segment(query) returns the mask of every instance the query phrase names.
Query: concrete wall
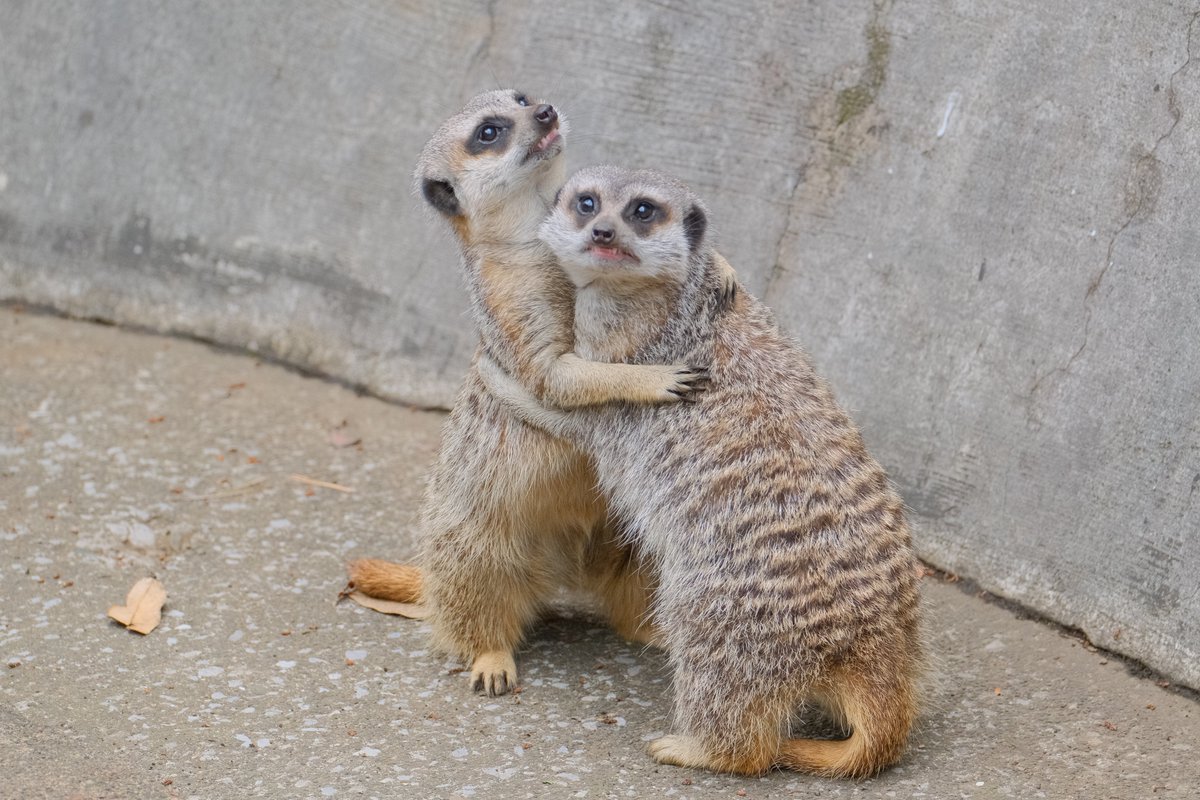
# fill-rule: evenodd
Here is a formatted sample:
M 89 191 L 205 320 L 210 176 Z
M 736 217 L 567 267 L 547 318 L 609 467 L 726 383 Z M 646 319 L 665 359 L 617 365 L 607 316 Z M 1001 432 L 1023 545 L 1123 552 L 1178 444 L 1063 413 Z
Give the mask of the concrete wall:
M 408 402 L 449 403 L 473 343 L 451 242 L 409 192 L 409 174 L 420 146 L 442 117 L 480 88 L 516 84 L 556 102 L 573 121 L 572 162 L 655 166 L 681 175 L 709 199 L 725 253 L 831 378 L 917 514 L 922 555 L 1194 686 L 1200 686 L 1200 319 L 1200 62 L 1200 2 L 1097 0 L 1082 14 L 1072 4 L 1011 0 L 879 0 L 621 5 L 579 2 L 127 3 L 8 0 L 0 9 L 0 297 L 245 346 Z

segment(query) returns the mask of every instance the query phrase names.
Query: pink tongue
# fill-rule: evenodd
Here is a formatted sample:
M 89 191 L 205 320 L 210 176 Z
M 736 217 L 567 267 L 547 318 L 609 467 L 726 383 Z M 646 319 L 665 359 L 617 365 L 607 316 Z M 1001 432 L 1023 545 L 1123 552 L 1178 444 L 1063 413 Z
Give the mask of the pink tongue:
M 625 258 L 626 254 L 621 249 L 593 246 L 593 251 L 596 256 L 602 259 L 611 260 L 619 260 Z

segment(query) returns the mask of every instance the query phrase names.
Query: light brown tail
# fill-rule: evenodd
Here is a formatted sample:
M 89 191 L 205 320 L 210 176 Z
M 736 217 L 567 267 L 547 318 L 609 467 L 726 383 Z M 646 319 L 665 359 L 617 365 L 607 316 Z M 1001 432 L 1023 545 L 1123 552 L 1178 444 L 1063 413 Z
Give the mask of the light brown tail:
M 423 586 L 423 576 L 421 570 L 414 566 L 375 559 L 360 559 L 350 562 L 347 566 L 350 582 L 354 588 L 372 597 L 404 603 L 418 603 L 422 602 Z
M 779 766 L 825 777 L 862 779 L 870 776 L 900 760 L 917 714 L 917 701 L 914 682 L 909 670 L 900 667 L 890 674 L 880 674 L 876 664 L 874 673 L 844 668 L 826 685 L 821 700 L 852 734 L 845 740 L 785 739 L 776 760 Z

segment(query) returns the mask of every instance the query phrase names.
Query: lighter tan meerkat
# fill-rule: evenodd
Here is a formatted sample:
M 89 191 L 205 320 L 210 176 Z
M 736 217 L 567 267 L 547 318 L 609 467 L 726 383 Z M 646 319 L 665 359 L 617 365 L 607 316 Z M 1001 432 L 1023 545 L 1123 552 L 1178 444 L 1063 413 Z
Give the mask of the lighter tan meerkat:
M 597 594 L 617 631 L 631 639 L 649 638 L 642 616 L 650 586 L 628 549 L 617 546 L 588 461 L 572 446 L 518 421 L 486 391 L 473 366 L 443 431 L 443 443 L 426 492 L 421 522 L 425 539 L 422 568 L 367 559 L 349 565 L 351 583 L 368 594 L 402 601 L 431 603 L 434 645 L 469 661 L 473 686 L 494 695 L 506 692 L 517 681 L 513 652 L 529 624 L 559 584 L 581 586 Z M 449 222 L 459 241 L 467 286 L 484 347 L 541 402 L 561 409 L 616 402 L 661 403 L 679 401 L 701 387 L 705 371 L 680 364 L 632 365 L 588 362 L 573 353 L 573 288 L 536 232 L 563 181 L 564 122 L 553 107 L 511 89 L 480 94 L 442 125 L 422 150 L 415 178 L 424 199 Z
M 899 760 L 918 710 L 917 679 L 922 659 L 918 628 L 918 571 L 901 500 L 864 445 L 861 435 L 798 347 L 781 334 L 766 306 L 742 291 L 728 307 L 719 298 L 720 267 L 706 240 L 707 212 L 689 188 L 657 172 L 591 168 L 573 175 L 540 232 L 576 286 L 575 348 L 582 358 L 628 362 L 677 360 L 710 364 L 711 384 L 694 402 L 660 407 L 612 406 L 569 412 L 545 408 L 493 360 L 481 359 L 480 371 L 493 393 L 530 422 L 574 442 L 593 457 L 603 493 L 629 536 L 658 573 L 651 613 L 674 670 L 675 732 L 652 742 L 648 751 L 661 763 L 754 775 L 777 765 L 825 776 L 865 777 Z M 849 734 L 843 741 L 789 738 L 789 721 L 799 710 L 816 705 L 826 710 Z

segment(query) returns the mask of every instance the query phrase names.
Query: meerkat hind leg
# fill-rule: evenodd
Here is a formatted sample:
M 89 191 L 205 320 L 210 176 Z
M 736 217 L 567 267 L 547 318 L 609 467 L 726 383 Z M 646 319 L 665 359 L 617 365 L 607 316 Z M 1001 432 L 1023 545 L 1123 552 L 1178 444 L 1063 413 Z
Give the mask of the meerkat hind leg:
M 660 763 L 683 767 L 708 768 L 711 758 L 707 750 L 698 739 L 692 737 L 680 735 L 666 735 L 650 742 L 647 749 L 650 755 Z
M 741 757 L 725 754 L 713 754 L 698 738 L 684 735 L 666 735 L 651 742 L 648 747 L 649 754 L 660 763 L 683 767 L 705 769 L 718 772 L 742 775 L 760 775 L 765 772 L 772 766 L 773 752 L 765 748 L 754 754 Z
M 622 637 L 632 642 L 650 646 L 661 646 L 664 638 L 660 630 L 650 619 L 650 607 L 653 590 L 645 575 L 633 564 L 628 564 L 616 574 L 605 576 L 595 590 L 599 596 L 611 626 Z

